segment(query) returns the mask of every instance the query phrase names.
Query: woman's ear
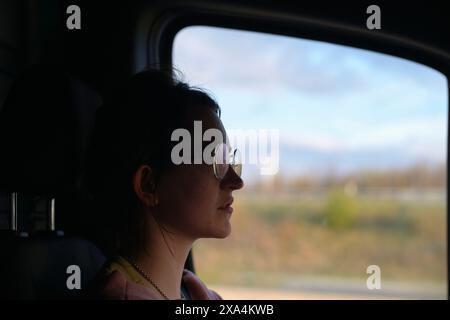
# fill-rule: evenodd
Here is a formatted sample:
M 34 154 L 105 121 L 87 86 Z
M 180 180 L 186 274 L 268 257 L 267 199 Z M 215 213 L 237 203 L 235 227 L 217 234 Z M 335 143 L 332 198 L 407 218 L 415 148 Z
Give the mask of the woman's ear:
M 154 173 L 150 166 L 146 165 L 141 165 L 138 169 L 134 174 L 133 179 L 133 185 L 134 191 L 139 199 L 143 204 L 144 206 L 149 207 L 153 207 L 157 205 L 158 201 L 156 193 L 156 185 L 155 180 Z

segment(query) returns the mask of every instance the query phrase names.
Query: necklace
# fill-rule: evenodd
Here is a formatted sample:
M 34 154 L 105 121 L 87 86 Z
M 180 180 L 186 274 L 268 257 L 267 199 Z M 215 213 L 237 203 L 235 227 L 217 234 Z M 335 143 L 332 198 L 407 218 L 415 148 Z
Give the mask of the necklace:
M 170 300 L 169 298 L 159 287 L 148 275 L 138 264 L 132 261 L 129 261 L 136 270 L 142 276 L 159 292 L 166 300 Z M 185 298 L 183 294 L 181 292 L 181 297 L 183 301 Z

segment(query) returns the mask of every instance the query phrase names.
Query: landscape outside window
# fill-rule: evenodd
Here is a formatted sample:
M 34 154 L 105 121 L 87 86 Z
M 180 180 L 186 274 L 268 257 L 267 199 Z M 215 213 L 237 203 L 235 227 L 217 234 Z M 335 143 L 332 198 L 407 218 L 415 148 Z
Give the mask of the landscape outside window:
M 202 239 L 194 245 L 194 258 L 196 269 L 202 279 L 226 299 L 259 299 L 358 298 L 365 299 L 388 298 L 446 298 L 447 294 L 447 171 L 448 89 L 446 77 L 435 69 L 404 59 L 370 51 L 322 42 L 268 34 L 202 26 L 193 26 L 180 30 L 175 39 L 173 49 L 173 65 L 181 71 L 188 82 L 211 90 L 222 109 L 222 119 L 227 130 L 279 129 L 279 168 L 275 174 L 262 175 L 258 165 L 243 163 L 244 190 L 236 192 L 231 235 L 225 239 Z M 367 268 L 374 265 L 380 267 L 381 289 L 369 289 Z

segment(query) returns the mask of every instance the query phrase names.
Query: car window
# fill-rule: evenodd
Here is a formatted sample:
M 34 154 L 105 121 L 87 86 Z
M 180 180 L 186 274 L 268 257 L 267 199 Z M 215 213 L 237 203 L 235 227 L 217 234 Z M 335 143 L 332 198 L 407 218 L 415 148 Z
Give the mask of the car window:
M 202 279 L 228 299 L 389 298 L 447 298 L 446 195 L 448 116 L 448 89 L 446 76 L 434 69 L 405 59 L 365 50 L 317 41 L 253 32 L 203 26 L 192 26 L 183 29 L 176 35 L 173 46 L 173 65 L 182 72 L 188 82 L 211 90 L 222 109 L 222 120 L 232 142 L 240 146 L 245 187 L 235 195 L 235 211 L 232 217 L 232 233 L 228 238 L 199 240 L 194 247 L 195 266 Z

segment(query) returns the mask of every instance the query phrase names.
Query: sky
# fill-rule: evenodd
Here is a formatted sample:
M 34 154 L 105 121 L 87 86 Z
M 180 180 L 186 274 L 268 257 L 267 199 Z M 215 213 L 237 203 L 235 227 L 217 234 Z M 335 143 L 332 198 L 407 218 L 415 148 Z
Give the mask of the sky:
M 280 131 L 279 168 L 283 175 L 304 174 L 310 172 L 325 173 L 332 169 L 342 174 L 364 168 L 401 168 L 420 161 L 432 164 L 446 162 L 448 120 L 448 90 L 446 77 L 435 69 L 404 59 L 375 52 L 322 42 L 283 36 L 202 26 L 194 26 L 183 29 L 176 35 L 173 50 L 173 62 L 175 67 L 182 72 L 184 81 L 208 90 L 218 102 L 222 109 L 222 120 L 226 129 L 276 129 Z M 252 179 L 258 175 L 258 167 L 247 167 L 247 176 Z

